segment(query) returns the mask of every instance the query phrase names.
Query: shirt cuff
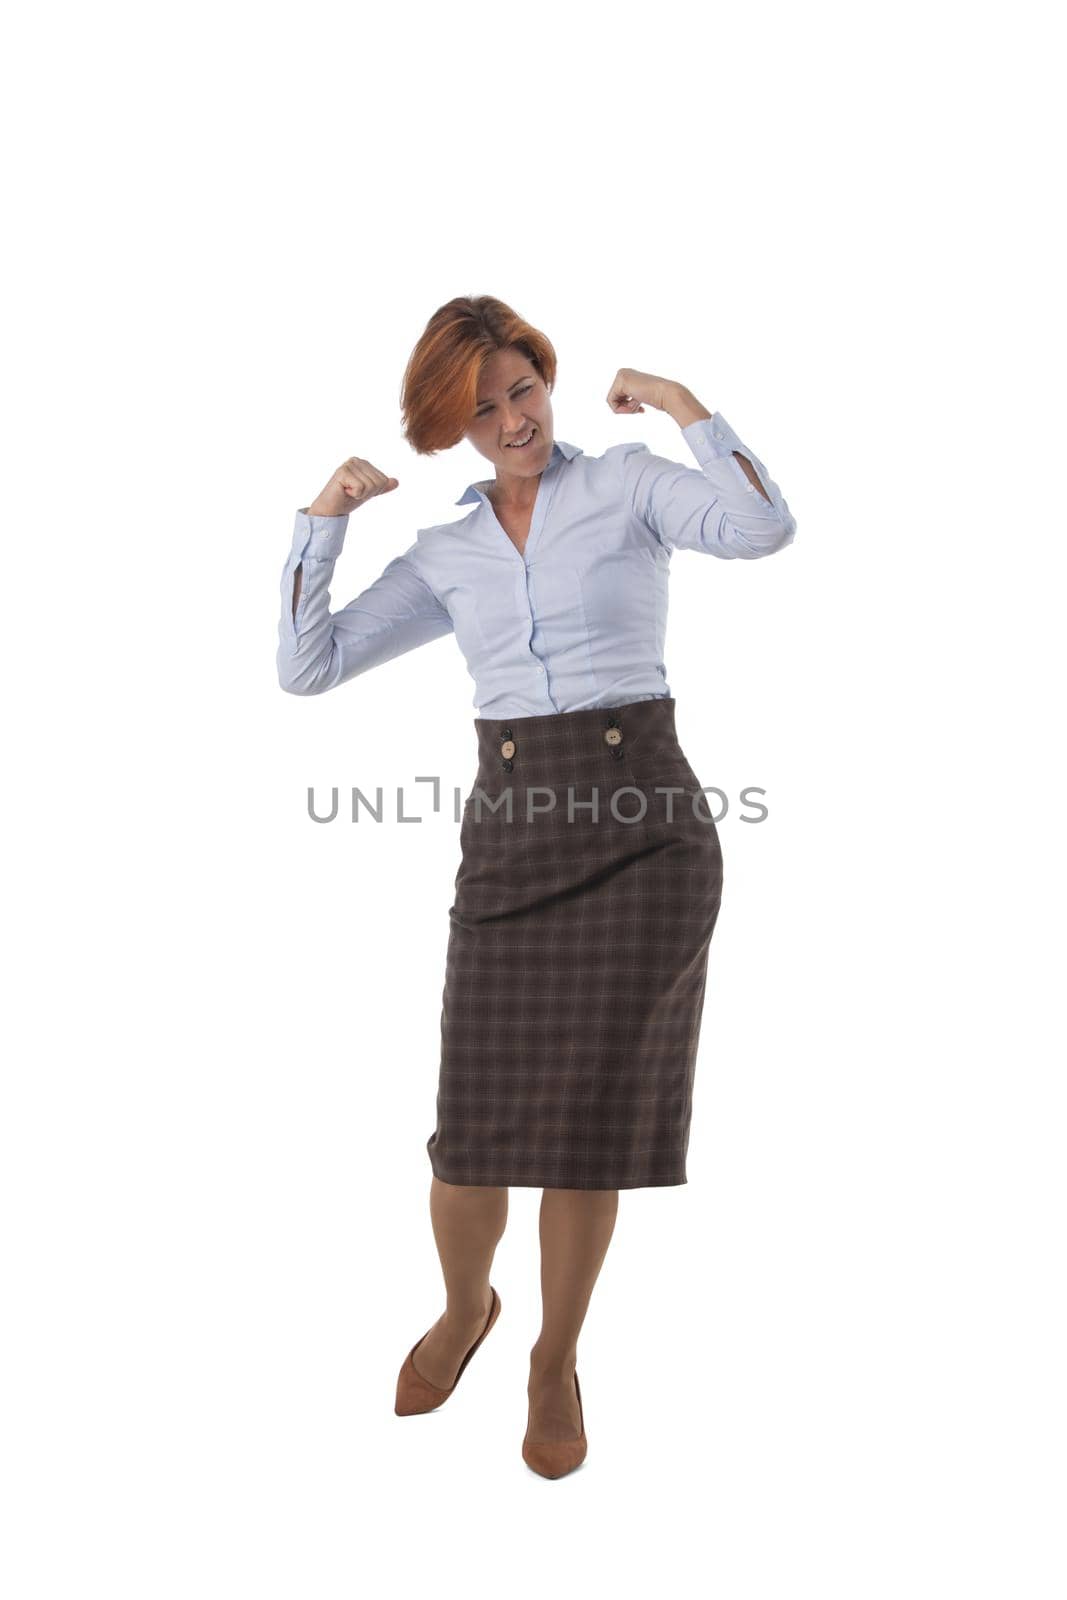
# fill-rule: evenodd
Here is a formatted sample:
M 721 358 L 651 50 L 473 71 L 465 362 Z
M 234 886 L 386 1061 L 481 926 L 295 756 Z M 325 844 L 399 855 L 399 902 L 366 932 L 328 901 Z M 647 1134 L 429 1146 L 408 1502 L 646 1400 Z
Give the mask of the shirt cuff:
M 293 555 L 297 561 L 306 558 L 312 560 L 336 560 L 343 548 L 349 517 L 348 513 L 332 516 L 309 515 L 306 507 L 296 512 L 293 540 Z
M 697 460 L 703 465 L 714 459 L 731 456 L 735 449 L 745 453 L 740 440 L 720 412 L 715 412 L 710 419 L 699 419 L 682 428 L 682 433 Z

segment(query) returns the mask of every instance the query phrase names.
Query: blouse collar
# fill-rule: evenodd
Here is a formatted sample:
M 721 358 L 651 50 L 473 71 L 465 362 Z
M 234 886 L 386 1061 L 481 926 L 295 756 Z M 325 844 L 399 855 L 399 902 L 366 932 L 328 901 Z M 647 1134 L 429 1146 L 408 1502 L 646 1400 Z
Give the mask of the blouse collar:
M 545 470 L 558 463 L 561 459 L 570 460 L 577 455 L 583 453 L 582 448 L 556 438 L 553 443 L 553 448 Z M 460 505 L 479 500 L 487 499 L 484 486 L 493 480 L 480 480 L 469 485 L 463 493 L 454 503 Z

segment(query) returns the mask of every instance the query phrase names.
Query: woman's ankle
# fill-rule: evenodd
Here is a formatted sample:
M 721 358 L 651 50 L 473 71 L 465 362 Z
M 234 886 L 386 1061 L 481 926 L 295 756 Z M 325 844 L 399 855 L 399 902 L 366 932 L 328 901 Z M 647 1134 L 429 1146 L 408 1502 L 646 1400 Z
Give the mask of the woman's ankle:
M 543 1383 L 567 1381 L 573 1378 L 576 1367 L 576 1350 L 564 1352 L 543 1349 L 535 1344 L 530 1353 L 530 1383 Z
M 451 1296 L 446 1303 L 445 1320 L 452 1326 L 466 1328 L 476 1324 L 480 1325 L 484 1323 L 492 1308 L 492 1291 L 487 1287 L 483 1300 L 477 1297 L 460 1299 Z

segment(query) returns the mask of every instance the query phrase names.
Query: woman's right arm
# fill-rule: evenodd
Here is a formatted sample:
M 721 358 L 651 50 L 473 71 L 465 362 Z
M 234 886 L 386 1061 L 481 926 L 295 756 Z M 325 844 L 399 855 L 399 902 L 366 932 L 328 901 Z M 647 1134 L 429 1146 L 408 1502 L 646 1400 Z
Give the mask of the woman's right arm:
M 330 587 L 335 563 L 343 547 L 350 511 L 372 496 L 395 487 L 397 483 L 358 458 L 349 459 L 310 506 L 297 512 L 291 549 L 282 574 L 277 666 L 280 685 L 286 692 L 302 695 L 318 694 L 452 630 L 452 617 L 418 572 L 410 556 L 416 547 L 391 561 L 377 580 L 340 611 L 330 612 Z

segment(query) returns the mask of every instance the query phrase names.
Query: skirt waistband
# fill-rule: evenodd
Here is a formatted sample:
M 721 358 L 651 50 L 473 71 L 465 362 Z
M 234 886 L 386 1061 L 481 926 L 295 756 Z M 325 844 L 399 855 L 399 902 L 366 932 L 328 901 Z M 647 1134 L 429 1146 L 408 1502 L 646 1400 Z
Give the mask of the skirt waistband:
M 554 783 L 570 778 L 591 779 L 599 775 L 624 781 L 624 774 L 638 770 L 652 774 L 658 765 L 685 761 L 677 741 L 674 697 L 662 696 L 613 706 L 514 718 L 473 718 L 478 748 L 478 781 L 494 783 Z

